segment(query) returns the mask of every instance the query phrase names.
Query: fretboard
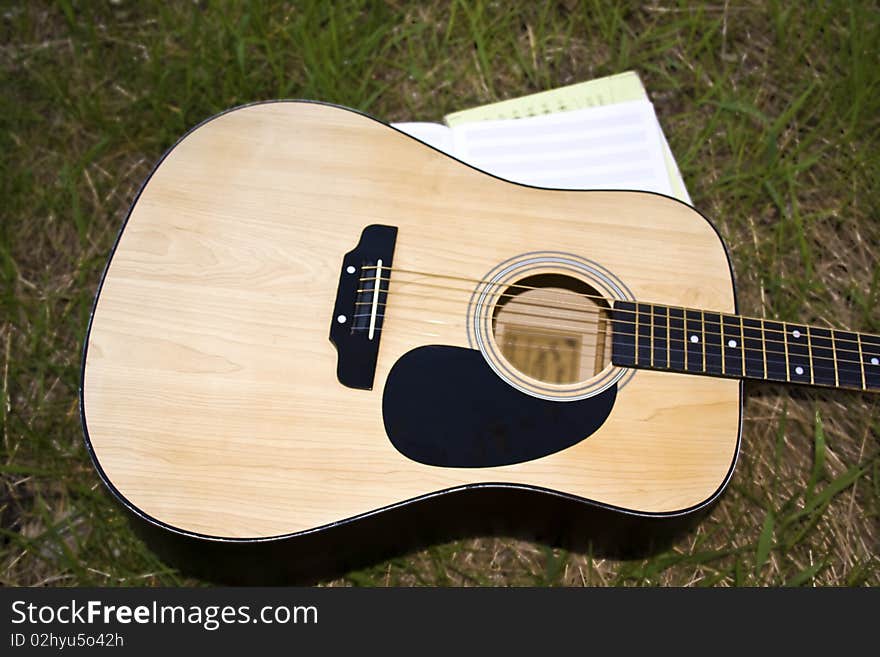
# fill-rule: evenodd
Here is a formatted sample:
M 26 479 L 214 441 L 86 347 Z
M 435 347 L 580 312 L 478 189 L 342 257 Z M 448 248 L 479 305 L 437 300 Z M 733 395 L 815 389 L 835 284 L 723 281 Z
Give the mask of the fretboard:
M 612 311 L 612 362 L 619 366 L 660 370 L 734 378 L 745 378 L 880 392 L 880 336 L 869 334 L 690 309 L 632 302 L 616 301 Z

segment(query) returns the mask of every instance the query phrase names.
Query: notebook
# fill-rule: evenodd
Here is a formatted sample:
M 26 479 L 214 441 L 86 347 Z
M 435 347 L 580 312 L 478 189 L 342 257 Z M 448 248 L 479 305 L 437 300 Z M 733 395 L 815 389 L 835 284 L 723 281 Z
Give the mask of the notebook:
M 473 166 L 514 182 L 561 189 L 630 189 L 651 191 L 673 196 L 690 204 L 690 199 L 653 107 L 637 73 L 629 72 L 453 113 L 444 117 L 444 123 L 397 123 L 395 127 Z

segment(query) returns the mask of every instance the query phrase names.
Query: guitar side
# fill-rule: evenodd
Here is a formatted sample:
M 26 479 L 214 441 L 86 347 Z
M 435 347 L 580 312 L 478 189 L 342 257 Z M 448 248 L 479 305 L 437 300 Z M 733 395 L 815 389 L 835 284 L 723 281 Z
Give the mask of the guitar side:
M 474 349 L 467 328 L 470 294 L 451 300 L 424 287 L 419 297 L 388 294 L 372 390 L 346 388 L 337 379 L 338 352 L 328 338 L 344 254 L 352 251 L 366 226 L 379 224 L 397 227 L 394 269 L 438 273 L 478 282 L 496 265 L 536 250 L 578 254 L 613 272 L 640 299 L 725 312 L 736 311 L 731 268 L 718 234 L 702 216 L 684 204 L 649 193 L 552 191 L 508 183 L 468 167 L 375 120 L 343 108 L 307 102 L 277 102 L 250 106 L 219 115 L 191 132 L 169 152 L 145 184 L 128 217 L 102 281 L 87 339 L 82 392 L 83 421 L 91 453 L 106 482 L 128 506 L 152 521 L 187 535 L 228 539 L 260 539 L 305 533 L 446 491 L 495 486 L 548 491 L 636 514 L 675 515 L 700 507 L 716 497 L 730 476 L 739 446 L 741 383 L 734 381 L 639 370 L 618 391 L 610 414 L 591 435 L 561 451 L 521 462 L 488 467 L 445 467 L 421 463 L 401 453 L 389 439 L 383 417 L 383 393 L 394 365 L 414 350 L 432 345 Z M 445 323 L 424 321 L 441 314 Z

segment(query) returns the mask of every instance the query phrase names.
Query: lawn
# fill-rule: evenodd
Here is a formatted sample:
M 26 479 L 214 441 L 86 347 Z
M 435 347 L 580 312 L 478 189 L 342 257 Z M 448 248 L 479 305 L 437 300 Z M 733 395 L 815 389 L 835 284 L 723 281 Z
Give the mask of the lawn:
M 731 251 L 741 309 L 746 314 L 880 334 L 880 8 L 873 2 L 650 2 L 321 2 L 59 2 L 4 2 L 0 14 L 0 334 L 0 585 L 203 585 L 161 561 L 138 539 L 98 478 L 84 448 L 78 403 L 82 343 L 99 277 L 136 190 L 161 155 L 190 127 L 230 106 L 263 99 L 308 97 L 358 108 L 386 121 L 441 121 L 445 113 L 632 69 L 642 76 L 696 207 L 713 220 Z M 622 561 L 520 539 L 477 537 L 429 546 L 319 584 L 354 585 L 867 585 L 880 585 L 880 396 L 747 383 L 742 452 L 732 483 L 707 518 L 668 549 L 645 559 Z

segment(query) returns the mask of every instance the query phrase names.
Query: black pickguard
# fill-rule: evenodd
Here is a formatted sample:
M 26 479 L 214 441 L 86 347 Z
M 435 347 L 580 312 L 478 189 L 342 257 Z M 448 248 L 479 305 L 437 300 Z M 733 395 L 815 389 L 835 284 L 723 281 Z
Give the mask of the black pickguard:
M 383 394 L 383 415 L 386 432 L 394 446 L 407 457 L 424 464 L 447 467 L 487 467 L 514 464 L 546 456 L 574 445 L 594 433 L 604 422 L 610 413 L 616 397 L 616 385 L 588 399 L 568 402 L 546 401 L 518 391 L 501 379 L 489 366 L 478 350 L 436 345 L 421 347 L 408 352 L 395 363 L 388 377 Z

